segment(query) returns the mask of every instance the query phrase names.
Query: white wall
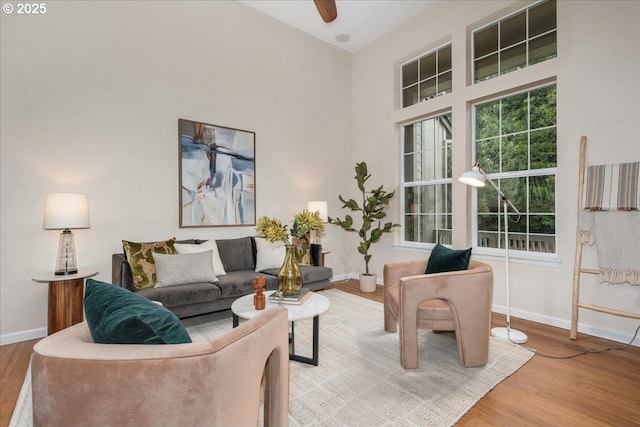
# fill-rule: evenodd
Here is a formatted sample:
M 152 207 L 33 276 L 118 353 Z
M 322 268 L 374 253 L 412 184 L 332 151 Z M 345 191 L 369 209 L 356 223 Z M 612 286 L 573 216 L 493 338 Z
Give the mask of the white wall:
M 489 95 L 503 84 L 517 86 L 532 80 L 558 79 L 558 163 L 557 186 L 558 251 L 559 265 L 550 266 L 511 263 L 511 300 L 512 314 L 566 328 L 570 327 L 573 267 L 575 244 L 579 143 L 580 135 L 588 136 L 587 164 L 616 163 L 640 159 L 640 3 L 621 1 L 558 2 L 558 58 L 476 85 L 468 85 L 465 58 L 468 27 L 515 4 L 511 2 L 445 1 L 353 56 L 353 158 L 367 160 L 377 182 L 391 188 L 399 188 L 399 137 L 394 125 L 410 118 L 448 109 L 453 109 L 454 155 L 453 171 L 455 177 L 471 166 L 469 101 Z M 435 47 L 450 39 L 453 46 L 453 93 L 403 110 L 397 110 L 396 69 L 398 63 Z M 636 312 L 640 310 L 640 287 L 599 285 L 595 276 L 583 276 L 582 300 Z M 622 341 L 630 340 L 639 322 L 589 311 L 580 311 L 580 330 Z M 454 179 L 454 247 L 467 247 L 471 244 L 470 227 L 470 190 Z M 396 234 L 375 248 L 371 264 L 375 273 L 381 275 L 384 262 L 412 257 L 427 257 L 426 251 L 418 252 L 394 246 L 400 236 Z M 504 262 L 491 260 L 495 272 L 494 309 L 503 312 L 506 301 Z M 400 222 L 400 199 L 395 199 L 393 220 Z
M 5 343 L 45 334 L 47 319 L 47 284 L 31 282 L 34 272 L 54 270 L 59 232 L 42 230 L 43 201 L 47 192 L 86 192 L 90 197 L 91 229 L 75 231 L 79 265 L 95 265 L 100 271 L 97 279 L 111 281 L 111 253 L 121 251 L 121 240 L 148 241 L 176 237 L 220 238 L 254 234 L 253 227 L 178 229 L 178 117 L 256 132 L 256 161 L 257 215 L 276 216 L 287 222 L 311 200 L 329 200 L 330 210 L 337 210 L 337 190 L 350 174 L 351 96 L 351 55 L 235 2 L 101 2 L 48 2 L 45 16 L 1 15 L 1 186 L 0 334 Z M 340 234 L 331 228 L 323 238 L 327 248 Z

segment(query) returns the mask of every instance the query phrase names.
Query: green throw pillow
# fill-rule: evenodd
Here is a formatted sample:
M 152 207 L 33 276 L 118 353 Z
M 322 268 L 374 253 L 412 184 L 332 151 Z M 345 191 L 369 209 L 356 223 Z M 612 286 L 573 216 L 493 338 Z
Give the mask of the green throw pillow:
M 193 342 L 181 322 L 172 312 L 142 296 L 117 286 L 92 279 L 87 279 L 84 301 L 85 309 L 85 316 L 94 342 L 106 344 L 176 344 Z
M 456 250 L 450 249 L 438 243 L 433 249 L 427 263 L 425 274 L 464 270 L 468 269 L 469 262 L 471 255 L 471 248 L 464 250 Z
M 173 238 L 166 241 L 138 243 L 123 240 L 122 242 L 125 255 L 131 267 L 133 282 L 133 286 L 136 290 L 154 286 L 156 282 L 156 274 L 154 261 L 152 253 L 171 254 L 176 254 L 177 252 L 174 246 L 177 239 Z

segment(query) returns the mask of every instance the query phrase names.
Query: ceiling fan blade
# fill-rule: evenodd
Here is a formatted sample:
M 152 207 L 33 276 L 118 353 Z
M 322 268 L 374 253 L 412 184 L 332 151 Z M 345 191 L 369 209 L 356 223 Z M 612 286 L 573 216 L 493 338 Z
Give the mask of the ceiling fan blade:
M 325 23 L 329 23 L 333 21 L 337 18 L 337 10 L 335 0 L 314 0 L 316 6 L 321 16 Z

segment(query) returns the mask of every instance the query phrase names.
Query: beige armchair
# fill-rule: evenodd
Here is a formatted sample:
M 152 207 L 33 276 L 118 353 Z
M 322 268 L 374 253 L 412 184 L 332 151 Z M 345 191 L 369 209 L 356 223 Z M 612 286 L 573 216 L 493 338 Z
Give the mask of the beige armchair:
M 43 339 L 35 345 L 32 362 L 33 408 L 34 426 L 154 426 L 257 426 L 259 414 L 261 383 L 264 378 L 264 419 L 267 426 L 286 426 L 288 422 L 288 398 L 289 376 L 287 310 L 276 306 L 223 335 L 209 341 L 170 345 L 141 345 L 95 344 L 85 321 Z
M 493 278 L 491 266 L 471 259 L 467 270 L 424 275 L 427 259 L 389 263 L 384 265 L 384 327 L 386 332 L 395 332 L 399 323 L 400 358 L 401 364 L 405 369 L 418 368 L 418 358 L 417 329 L 429 329 L 435 331 L 455 331 L 460 362 L 463 367 L 473 367 L 485 365 L 488 359 L 489 348 Z

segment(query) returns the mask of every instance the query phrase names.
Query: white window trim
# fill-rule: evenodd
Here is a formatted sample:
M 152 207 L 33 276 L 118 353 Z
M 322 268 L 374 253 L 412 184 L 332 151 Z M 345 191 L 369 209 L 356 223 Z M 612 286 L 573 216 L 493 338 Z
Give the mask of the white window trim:
M 557 220 L 558 204 L 557 193 L 555 193 L 554 207 L 556 218 L 556 234 L 555 232 L 556 249 L 555 253 L 546 253 L 542 252 L 509 250 L 509 259 L 514 262 L 528 264 L 558 266 L 560 262 L 558 246 Z M 471 228 L 473 253 L 478 255 L 480 259 L 493 260 L 504 260 L 506 248 L 488 248 L 478 246 L 478 227 L 477 188 L 472 192 L 471 209 Z M 557 81 L 534 85 L 523 90 L 504 91 L 494 97 L 470 103 L 471 111 L 471 153 L 474 164 L 479 163 L 482 168 L 482 163 L 476 157 L 475 133 L 476 129 L 476 123 L 475 106 L 537 90 L 544 87 L 557 86 Z M 550 175 L 557 177 L 557 167 L 538 169 L 531 171 L 516 171 L 487 174 L 492 179 L 539 176 Z

